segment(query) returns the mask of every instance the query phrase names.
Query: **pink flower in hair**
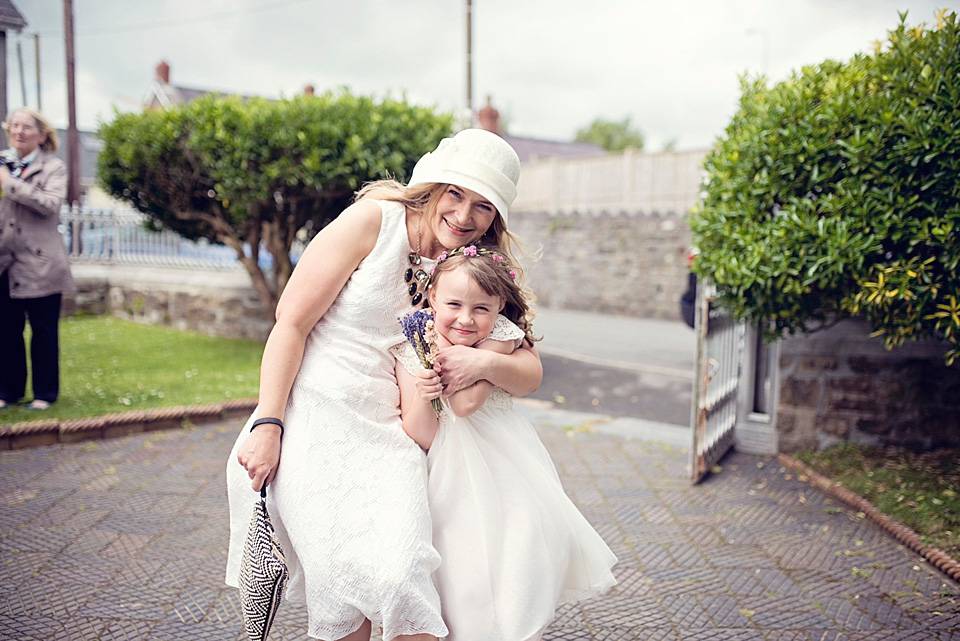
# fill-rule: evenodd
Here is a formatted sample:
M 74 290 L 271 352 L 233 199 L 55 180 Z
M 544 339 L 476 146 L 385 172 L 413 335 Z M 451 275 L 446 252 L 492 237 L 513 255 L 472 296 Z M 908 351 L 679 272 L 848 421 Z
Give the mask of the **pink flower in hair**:
M 439 261 L 437 262 L 442 262 L 446 260 L 448 257 L 448 253 L 444 250 L 439 256 L 437 260 Z
M 503 263 L 504 261 L 504 257 L 499 254 L 495 253 L 492 254 L 492 259 L 497 263 Z
M 475 245 L 472 245 L 464 248 L 463 253 L 466 256 L 477 256 L 477 249 Z
M 516 279 L 516 274 L 515 270 L 511 269 L 509 270 L 509 274 L 512 279 Z

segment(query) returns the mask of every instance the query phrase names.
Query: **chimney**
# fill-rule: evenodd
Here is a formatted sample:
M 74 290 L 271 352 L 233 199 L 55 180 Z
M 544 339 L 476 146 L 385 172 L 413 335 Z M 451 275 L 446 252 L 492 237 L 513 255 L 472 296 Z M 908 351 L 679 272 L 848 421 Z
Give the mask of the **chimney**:
M 481 127 L 486 130 L 499 135 L 500 134 L 499 117 L 499 112 L 491 105 L 491 96 L 488 95 L 486 105 L 478 111 L 478 117 Z
M 313 85 L 311 84 L 306 84 L 303 90 L 303 94 L 305 95 L 309 95 L 310 96 L 315 95 L 315 89 Z
M 162 60 L 156 67 L 156 77 L 162 84 L 169 85 L 170 83 L 170 68 L 169 64 Z

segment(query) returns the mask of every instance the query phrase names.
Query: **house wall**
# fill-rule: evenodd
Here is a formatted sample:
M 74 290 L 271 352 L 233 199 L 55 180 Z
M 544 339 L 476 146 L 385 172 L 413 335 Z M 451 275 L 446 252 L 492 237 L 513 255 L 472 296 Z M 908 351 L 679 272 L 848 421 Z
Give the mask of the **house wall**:
M 780 375 L 777 423 L 780 452 L 825 447 L 838 442 L 866 443 L 880 445 L 901 445 L 919 448 L 960 447 L 960 365 L 945 367 L 943 356 L 947 349 L 943 343 L 931 340 L 907 343 L 891 352 L 885 349 L 880 338 L 871 338 L 868 324 L 857 320 L 846 320 L 827 330 L 782 340 L 780 344 Z

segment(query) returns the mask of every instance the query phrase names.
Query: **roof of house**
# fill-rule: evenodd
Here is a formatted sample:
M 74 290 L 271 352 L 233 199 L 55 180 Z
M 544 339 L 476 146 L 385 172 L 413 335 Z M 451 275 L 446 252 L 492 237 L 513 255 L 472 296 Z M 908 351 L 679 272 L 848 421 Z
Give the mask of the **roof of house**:
M 144 108 L 165 108 L 188 103 L 202 96 L 209 94 L 238 96 L 245 100 L 250 100 L 253 96 L 213 90 L 189 88 L 170 84 L 170 65 L 164 61 L 160 61 L 156 67 L 155 76 L 146 93 L 142 102 Z
M 522 163 L 535 158 L 552 156 L 577 157 L 602 155 L 608 153 L 601 147 L 593 143 L 577 142 L 565 142 L 515 136 L 507 134 L 499 134 L 515 149 Z
M 245 100 L 253 99 L 253 96 L 220 91 L 189 88 L 164 83 L 155 79 L 151 84 L 143 100 L 143 107 L 148 108 L 162 108 L 189 103 L 202 96 L 209 95 L 238 96 Z
M 514 136 L 501 131 L 499 111 L 492 105 L 492 97 L 488 96 L 486 105 L 477 111 L 477 117 L 480 127 L 500 136 L 510 144 L 518 154 L 521 163 L 539 157 L 561 156 L 568 157 L 601 155 L 606 153 L 602 147 L 593 143 L 577 142 L 565 142 L 518 136 Z
M 11 0 L 0 0 L 0 30 L 11 30 L 20 31 L 28 24 L 25 20 Z

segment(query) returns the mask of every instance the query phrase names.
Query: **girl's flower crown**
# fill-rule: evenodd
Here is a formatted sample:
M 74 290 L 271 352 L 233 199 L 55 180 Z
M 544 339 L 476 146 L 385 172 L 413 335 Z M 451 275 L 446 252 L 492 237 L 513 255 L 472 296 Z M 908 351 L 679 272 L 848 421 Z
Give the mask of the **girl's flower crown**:
M 508 268 L 508 272 L 511 278 L 515 280 L 517 276 L 516 271 L 508 266 L 503 255 L 493 250 L 486 248 L 479 248 L 474 245 L 461 247 L 448 251 L 442 252 L 437 259 L 437 264 L 444 262 L 447 259 L 461 252 L 466 257 L 474 257 L 480 255 L 489 255 L 494 262 Z M 436 266 L 435 264 L 430 270 L 430 275 L 433 276 Z

